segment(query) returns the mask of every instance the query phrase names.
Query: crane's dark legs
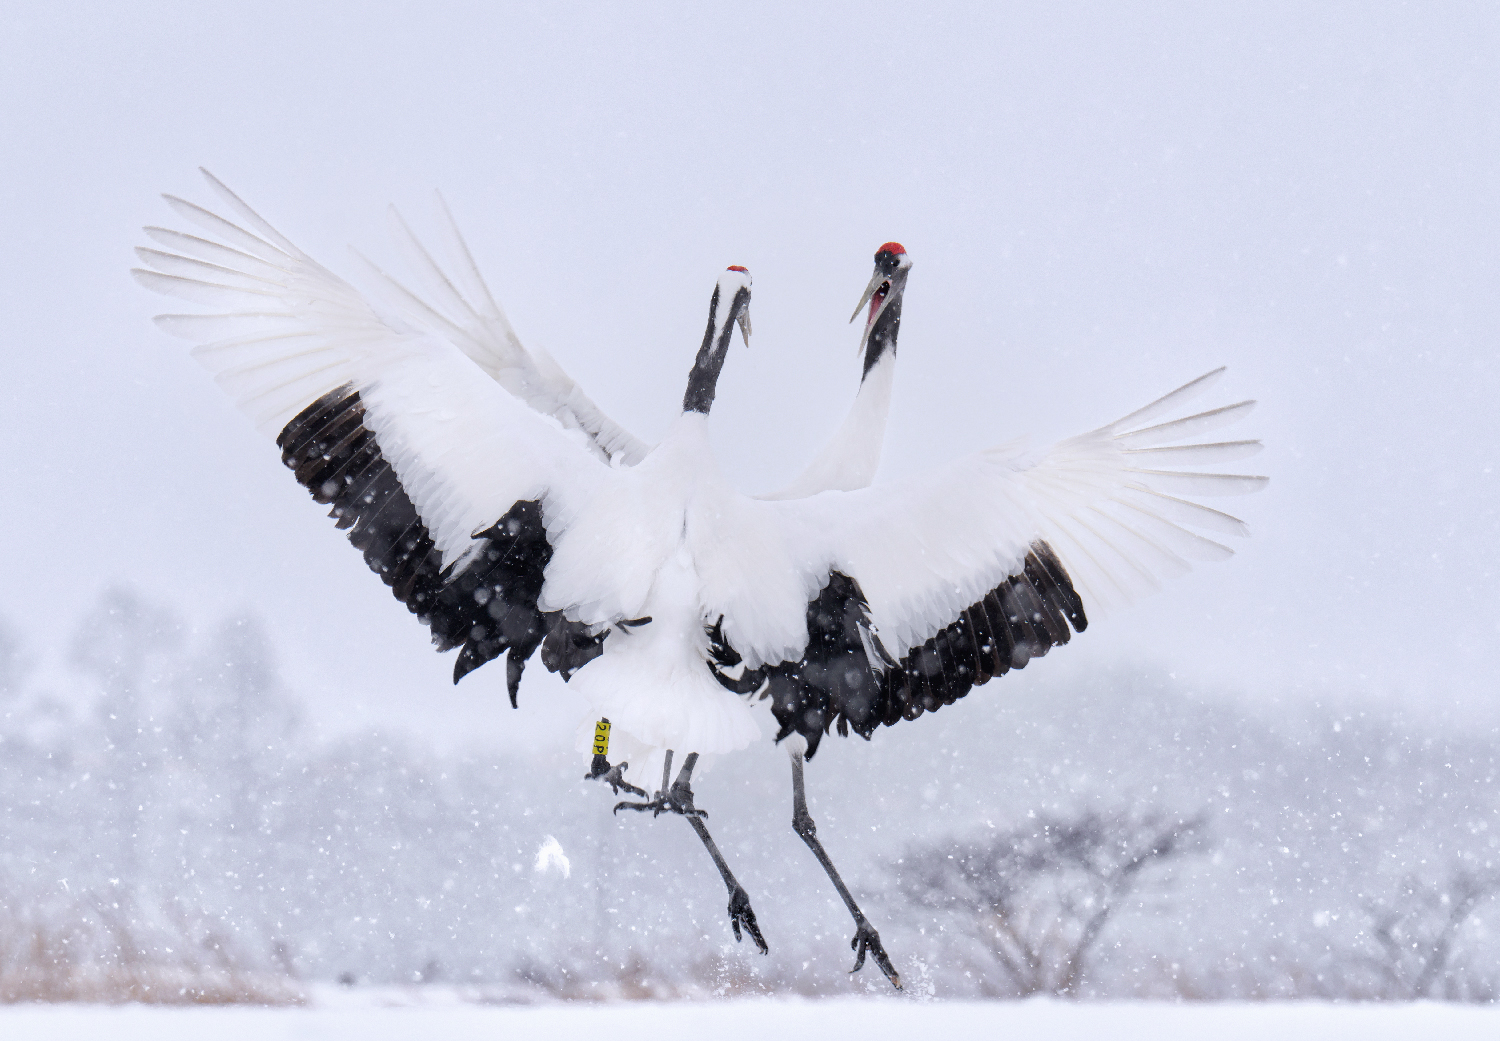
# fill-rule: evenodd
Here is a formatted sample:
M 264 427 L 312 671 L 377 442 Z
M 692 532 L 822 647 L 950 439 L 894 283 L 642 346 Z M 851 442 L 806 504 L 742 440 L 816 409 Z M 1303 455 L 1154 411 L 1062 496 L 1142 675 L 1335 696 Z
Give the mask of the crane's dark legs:
M 812 851 L 823 867 L 854 919 L 857 930 L 850 947 L 856 951 L 856 961 L 852 971 L 858 971 L 864 964 L 867 951 L 896 989 L 901 990 L 900 979 L 882 945 L 878 933 L 862 913 L 816 835 L 816 826 L 808 811 L 805 794 L 804 773 L 804 759 L 800 750 L 792 750 L 790 754 L 793 779 L 793 828 Z
M 696 808 L 690 784 L 692 772 L 699 757 L 697 752 L 688 754 L 675 780 L 668 786 L 673 752 L 667 750 L 663 766 L 662 787 L 650 801 L 641 803 L 621 802 L 616 805 L 615 812 L 622 808 L 644 811 L 650 810 L 655 818 L 663 812 L 674 812 L 686 818 L 706 848 L 721 875 L 729 894 L 728 911 L 735 939 L 742 941 L 742 926 L 751 936 L 762 954 L 768 953 L 768 947 L 760 931 L 746 892 L 736 879 L 712 838 L 704 822 L 707 812 Z

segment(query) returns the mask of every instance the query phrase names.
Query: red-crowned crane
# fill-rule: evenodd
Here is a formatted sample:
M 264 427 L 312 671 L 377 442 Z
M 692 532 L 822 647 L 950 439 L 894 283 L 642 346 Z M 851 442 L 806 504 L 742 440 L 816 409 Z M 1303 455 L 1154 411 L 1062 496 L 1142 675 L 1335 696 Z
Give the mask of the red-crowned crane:
M 539 644 L 549 665 L 564 672 L 625 744 L 664 752 L 662 786 L 650 800 L 616 806 L 682 814 L 699 834 L 726 883 L 732 929 L 767 949 L 748 899 L 708 833 L 690 784 L 699 755 L 734 752 L 759 737 L 759 702 L 769 699 L 777 734 L 792 744 L 793 826 L 821 862 L 855 919 L 856 970 L 868 953 L 897 988 L 899 975 L 819 842 L 806 805 L 802 766 L 831 728 L 862 734 L 936 709 L 1062 643 L 1087 625 L 1086 607 L 1127 599 L 1200 561 L 1226 558 L 1232 551 L 1206 534 L 1246 535 L 1243 522 L 1194 500 L 1260 489 L 1265 478 L 1179 469 L 1239 459 L 1259 449 L 1256 441 L 1180 444 L 1245 416 L 1252 401 L 1162 421 L 1216 380 L 1218 369 L 1120 420 L 1036 453 L 1019 443 L 978 451 L 911 480 L 799 498 L 755 499 L 739 494 L 719 472 L 705 426 L 736 325 L 749 342 L 750 274 L 737 266 L 720 276 L 678 418 L 663 441 L 630 466 L 610 464 L 622 443 L 580 404 L 566 418 L 541 412 L 491 377 L 453 337 L 376 308 L 216 184 L 245 228 L 178 200 L 172 205 L 221 241 L 163 231 L 152 236 L 179 248 L 137 276 L 150 287 L 228 311 L 161 317 L 163 327 L 200 343 L 195 352 L 240 406 L 277 438 L 284 460 L 443 648 L 461 647 L 458 674 L 508 651 L 511 685 Z M 888 250 L 895 267 L 871 280 L 869 328 L 898 301 L 905 270 L 901 253 Z M 595 774 L 624 787 L 618 768 L 596 762 Z M 686 755 L 674 780 L 669 769 L 676 750 Z

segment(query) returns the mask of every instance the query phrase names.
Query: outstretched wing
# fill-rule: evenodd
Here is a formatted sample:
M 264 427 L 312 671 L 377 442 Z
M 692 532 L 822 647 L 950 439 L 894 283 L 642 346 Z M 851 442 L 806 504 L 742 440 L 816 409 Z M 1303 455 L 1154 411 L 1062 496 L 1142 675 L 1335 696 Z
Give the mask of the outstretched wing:
M 808 647 L 801 660 L 763 669 L 783 735 L 799 730 L 814 747 L 831 724 L 869 736 L 876 725 L 916 717 L 962 697 L 973 687 L 1024 664 L 1086 628 L 1089 614 L 1133 599 L 1200 561 L 1227 559 L 1233 551 L 1212 536 L 1249 534 L 1243 522 L 1195 500 L 1257 491 L 1267 478 L 1179 468 L 1230 463 L 1260 450 L 1256 441 L 1177 444 L 1242 418 L 1254 405 L 1250 400 L 1166 422 L 1156 422 L 1208 388 L 1223 373 L 1220 368 L 1110 425 L 1062 442 L 1039 456 L 1029 456 L 1019 444 L 992 449 L 956 461 L 937 476 L 775 505 L 802 546 L 812 567 L 825 567 L 823 590 L 807 605 Z
M 145 231 L 162 248 L 137 250 L 148 267 L 133 273 L 148 288 L 215 309 L 211 313 L 164 315 L 156 319 L 165 330 L 195 342 L 194 355 L 263 431 L 275 437 L 287 466 L 336 521 L 399 600 L 429 626 L 439 650 L 462 646 L 454 679 L 510 649 L 508 683 L 513 702 L 522 666 L 544 635 L 545 623 L 536 605 L 553 540 L 595 483 L 609 474 L 580 435 L 525 407 L 477 368 L 453 343 L 381 317 L 357 291 L 294 246 L 218 181 L 208 178 L 239 224 L 183 200 L 167 197 L 168 205 L 207 236 L 160 228 Z
M 445 269 L 417 237 L 393 206 L 389 212 L 392 234 L 425 295 L 420 294 L 366 260 L 383 292 L 379 303 L 382 309 L 398 315 L 403 325 L 449 341 L 522 402 L 566 427 L 583 432 L 605 460 L 625 465 L 636 465 L 652 448 L 605 415 L 543 347 L 524 348 L 511 323 L 489 289 L 445 202 L 438 196 L 442 233 L 449 266 Z

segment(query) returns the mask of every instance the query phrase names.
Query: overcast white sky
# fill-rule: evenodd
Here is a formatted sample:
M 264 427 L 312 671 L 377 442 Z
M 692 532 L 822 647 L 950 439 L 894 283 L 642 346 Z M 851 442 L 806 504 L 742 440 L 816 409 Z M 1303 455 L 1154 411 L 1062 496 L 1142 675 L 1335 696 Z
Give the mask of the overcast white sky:
M 158 191 L 206 199 L 194 168 L 206 164 L 316 258 L 349 273 L 346 244 L 385 255 L 384 205 L 396 201 L 420 229 L 441 187 L 523 338 L 550 348 L 613 416 L 654 440 L 674 417 L 716 272 L 738 262 L 755 272 L 754 348 L 731 356 L 713 416 L 721 458 L 747 491 L 767 490 L 796 470 L 842 412 L 857 383 L 856 332 L 846 324 L 880 242 L 898 238 L 913 253 L 884 476 L 1028 432 L 1050 440 L 1110 420 L 1207 369 L 1228 363 L 1221 400 L 1257 396 L 1263 405 L 1236 434 L 1268 442 L 1253 466 L 1274 478 L 1267 494 L 1235 502 L 1257 533 L 1233 562 L 1205 568 L 1063 649 L 1079 670 L 1132 661 L 1253 697 L 1382 697 L 1500 717 L 1497 487 L 1500 15 L 1492 4 L 894 5 L 661 5 L 48 3 L 10 0 L 0 18 L 1 443 L 7 460 L 0 523 L 8 560 L 0 613 L 42 649 L 55 648 L 104 585 L 125 580 L 201 625 L 243 608 L 267 617 L 292 680 L 333 727 L 383 720 L 443 739 L 489 736 L 565 742 L 537 705 L 569 696 L 536 665 L 522 688 L 522 714 L 503 711 L 503 670 L 483 669 L 455 691 L 443 658 L 183 349 L 148 322 L 165 305 L 127 278 L 140 225 L 168 220 Z M 1046 661 L 980 695 L 1026 697 Z

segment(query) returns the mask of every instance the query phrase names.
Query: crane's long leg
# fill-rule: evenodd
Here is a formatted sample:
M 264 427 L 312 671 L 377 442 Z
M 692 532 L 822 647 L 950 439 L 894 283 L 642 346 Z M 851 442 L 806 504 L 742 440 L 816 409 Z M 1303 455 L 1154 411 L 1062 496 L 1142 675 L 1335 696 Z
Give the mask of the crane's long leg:
M 862 913 L 816 835 L 816 826 L 807 808 L 804 779 L 804 758 L 800 748 L 791 748 L 790 753 L 793 783 L 793 828 L 812 851 L 823 867 L 856 923 L 856 932 L 850 947 L 856 951 L 856 961 L 852 971 L 858 971 L 864 964 L 867 951 L 896 989 L 901 990 L 900 979 L 883 947 L 877 932 Z
M 649 802 L 640 803 L 622 802 L 616 805 L 615 811 L 625 808 L 643 811 L 650 809 L 655 817 L 664 812 L 675 812 L 686 818 L 708 851 L 726 886 L 729 896 L 728 912 L 736 941 L 742 941 L 742 928 L 749 933 L 762 954 L 768 953 L 768 947 L 759 928 L 747 894 L 735 877 L 711 836 L 704 821 L 708 813 L 696 808 L 690 784 L 692 772 L 699 757 L 698 753 L 689 753 L 675 780 L 668 786 L 673 751 L 667 750 L 663 766 L 662 787 Z

